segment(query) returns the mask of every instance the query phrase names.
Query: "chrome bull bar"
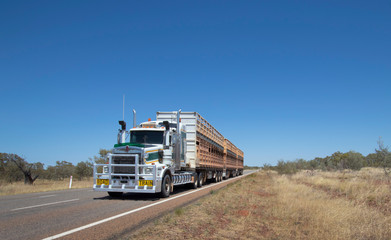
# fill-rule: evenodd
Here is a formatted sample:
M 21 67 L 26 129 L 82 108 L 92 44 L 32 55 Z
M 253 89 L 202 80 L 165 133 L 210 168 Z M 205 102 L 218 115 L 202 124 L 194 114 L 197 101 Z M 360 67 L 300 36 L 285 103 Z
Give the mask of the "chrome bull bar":
M 125 192 L 148 193 L 153 193 L 160 192 L 161 184 L 157 182 L 156 173 L 156 165 L 152 165 L 142 164 L 139 163 L 139 154 L 111 154 L 111 153 L 107 155 L 108 159 L 108 164 L 94 164 L 93 171 L 93 175 L 94 181 L 93 190 L 97 191 L 112 192 Z M 112 159 L 116 157 L 120 157 L 125 158 L 134 159 L 134 164 L 114 164 Z M 118 173 L 118 169 L 122 168 L 127 167 L 128 172 L 124 172 Z M 152 185 L 148 184 L 145 184 L 144 180 L 151 181 L 152 179 Z M 104 173 L 104 167 L 107 167 L 108 171 Z M 149 173 L 145 173 L 147 169 L 151 169 Z M 101 167 L 100 171 L 97 170 Z M 116 169 L 117 171 L 113 171 Z

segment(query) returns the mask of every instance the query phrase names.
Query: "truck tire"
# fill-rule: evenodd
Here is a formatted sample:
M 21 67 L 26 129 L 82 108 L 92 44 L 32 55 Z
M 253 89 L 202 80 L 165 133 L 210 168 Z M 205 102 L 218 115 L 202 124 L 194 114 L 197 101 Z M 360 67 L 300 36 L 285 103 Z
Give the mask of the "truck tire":
M 171 190 L 171 179 L 169 175 L 167 174 L 166 174 L 163 179 L 162 183 L 160 196 L 163 198 L 165 198 L 169 197 Z
M 113 198 L 117 198 L 122 196 L 123 194 L 123 192 L 108 192 L 108 195 Z
M 215 176 L 212 180 L 212 182 L 217 183 L 218 181 L 218 177 L 219 175 L 217 171 L 215 175 Z
M 201 171 L 198 175 L 198 179 L 197 184 L 198 187 L 202 187 L 203 183 L 203 174 Z
M 196 189 L 198 185 L 198 175 L 196 172 L 194 175 L 194 182 L 192 183 L 190 183 L 190 188 L 192 189 Z

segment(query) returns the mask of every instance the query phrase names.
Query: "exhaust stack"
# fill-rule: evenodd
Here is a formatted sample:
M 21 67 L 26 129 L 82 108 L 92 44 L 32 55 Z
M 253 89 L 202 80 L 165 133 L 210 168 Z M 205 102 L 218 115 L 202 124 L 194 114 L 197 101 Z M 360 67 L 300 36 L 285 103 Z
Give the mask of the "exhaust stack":
M 137 127 L 136 126 L 136 111 L 137 110 L 133 109 L 133 128 Z
M 180 119 L 181 109 L 179 109 L 179 111 L 177 113 L 177 132 L 181 131 L 180 130 L 179 123 L 180 125 Z
M 182 145 L 181 147 L 182 141 L 181 137 L 180 124 L 180 120 L 181 108 L 177 113 L 177 130 L 176 128 L 177 134 L 177 142 L 175 150 L 175 170 L 180 170 L 181 168 L 181 151 Z

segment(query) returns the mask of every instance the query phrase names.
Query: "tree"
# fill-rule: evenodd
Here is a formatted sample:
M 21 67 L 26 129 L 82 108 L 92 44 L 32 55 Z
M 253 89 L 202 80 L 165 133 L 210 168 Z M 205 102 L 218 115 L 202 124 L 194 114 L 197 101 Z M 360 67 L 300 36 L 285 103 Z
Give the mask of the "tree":
M 103 164 L 107 163 L 106 155 L 109 153 L 111 153 L 111 150 L 104 149 L 100 149 L 99 151 L 99 155 L 97 156 L 92 157 L 94 158 L 90 158 L 88 159 L 94 163 L 99 164 Z M 99 172 L 102 172 L 102 166 L 98 166 L 96 170 Z
M 57 178 L 61 180 L 62 180 L 65 178 L 67 178 L 73 175 L 75 171 L 75 167 L 72 163 L 65 161 L 56 161 L 55 172 Z
M 56 173 L 56 167 L 54 166 L 48 166 L 45 172 L 44 177 L 46 179 L 54 180 L 58 180 L 59 178 Z
M 100 149 L 99 151 L 99 155 L 97 156 L 92 157 L 94 158 L 89 158 L 89 160 L 95 162 L 93 163 L 102 164 L 106 163 L 107 159 L 106 161 L 106 155 L 109 153 L 111 153 L 111 150 L 104 149 Z
M 359 170 L 363 167 L 364 163 L 364 158 L 362 154 L 357 152 L 351 151 L 347 152 L 342 155 L 341 164 L 342 168 L 345 169 Z
M 295 174 L 298 170 L 296 166 L 296 163 L 287 161 L 288 162 L 282 161 L 284 160 L 279 160 L 277 165 L 276 168 L 276 169 L 279 174 Z
M 24 175 L 19 169 L 10 159 L 9 154 L 5 153 L 0 153 L 0 180 L 7 183 L 10 183 L 23 180 L 24 179 Z
M 312 170 L 319 168 L 321 169 L 321 167 L 322 159 L 318 157 L 314 158 L 314 159 L 309 161 L 309 165 L 311 171 Z
M 12 174 L 13 171 L 10 172 L 10 162 L 14 163 L 17 168 L 21 171 L 24 177 L 24 180 L 25 184 L 30 184 L 31 186 L 34 182 L 39 176 L 39 172 L 43 170 L 43 164 L 41 163 L 29 163 L 19 156 L 15 154 L 11 154 L 3 153 L 1 155 L 1 160 L 3 167 L 2 165 L 4 171 L 7 171 Z
M 92 176 L 93 172 L 93 163 L 90 161 L 82 161 L 77 164 L 75 168 L 75 172 L 79 179 L 80 180 L 84 179 L 82 178 L 87 178 Z
M 365 157 L 366 165 L 366 166 L 371 167 L 379 167 L 380 165 L 378 158 L 378 155 L 375 153 L 371 153 L 369 154 Z
M 295 160 L 296 168 L 301 170 L 305 169 L 309 170 L 307 169 L 311 169 L 309 162 L 301 158 L 299 159 L 297 159 Z
M 375 149 L 377 156 L 378 162 L 379 160 L 380 165 L 384 170 L 385 175 L 388 177 L 390 176 L 391 170 L 391 154 L 389 150 L 389 146 L 385 147 L 381 138 L 382 137 L 379 137 L 378 144 L 379 149 Z

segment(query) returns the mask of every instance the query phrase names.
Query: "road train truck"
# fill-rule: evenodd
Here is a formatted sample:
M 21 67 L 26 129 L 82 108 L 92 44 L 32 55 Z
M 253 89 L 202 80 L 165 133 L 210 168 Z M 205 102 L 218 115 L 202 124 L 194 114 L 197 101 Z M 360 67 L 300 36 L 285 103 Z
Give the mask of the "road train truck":
M 227 178 L 243 174 L 243 163 L 244 159 L 243 152 L 222 135 L 215 128 L 196 112 L 183 112 L 179 111 L 167 112 L 157 112 L 155 121 L 149 121 L 136 125 L 136 111 L 133 110 L 134 117 L 133 122 L 133 128 L 127 131 L 125 121 L 118 121 L 121 126 L 118 135 L 118 142 L 107 156 L 106 164 L 94 164 L 94 190 L 107 192 L 111 197 L 118 197 L 127 192 L 138 193 L 158 193 L 163 197 L 168 197 L 173 190 L 174 186 L 185 184 L 192 188 L 201 187 L 207 180 L 217 182 Z

